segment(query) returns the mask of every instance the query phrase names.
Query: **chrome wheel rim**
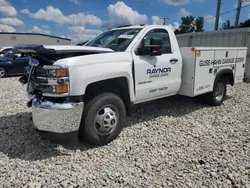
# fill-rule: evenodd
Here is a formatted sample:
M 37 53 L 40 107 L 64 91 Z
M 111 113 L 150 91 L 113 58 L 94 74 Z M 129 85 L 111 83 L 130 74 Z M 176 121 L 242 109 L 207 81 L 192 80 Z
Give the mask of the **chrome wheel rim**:
M 3 77 L 5 74 L 5 70 L 1 68 L 0 69 L 0 77 Z
M 107 105 L 107 106 L 100 108 L 95 116 L 94 125 L 95 129 L 99 135 L 107 135 L 113 132 L 117 125 L 119 120 L 119 116 L 117 108 L 112 105 Z
M 221 101 L 223 98 L 225 89 L 223 83 L 218 83 L 218 84 L 215 91 L 215 97 L 217 101 Z

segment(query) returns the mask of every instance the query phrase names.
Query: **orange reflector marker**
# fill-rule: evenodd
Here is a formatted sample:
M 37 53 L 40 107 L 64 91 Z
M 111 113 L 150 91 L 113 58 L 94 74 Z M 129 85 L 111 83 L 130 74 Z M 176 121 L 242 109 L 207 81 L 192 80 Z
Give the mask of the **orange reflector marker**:
M 66 69 L 59 69 L 57 70 L 56 71 L 56 77 L 66 77 L 67 76 L 67 72 Z
M 191 47 L 191 51 L 194 52 L 195 50 L 194 46 L 192 49 Z
M 196 52 L 196 56 L 199 57 L 201 56 L 201 51 L 199 50 L 197 51 Z
M 68 85 L 56 85 L 55 87 L 56 93 L 68 93 Z

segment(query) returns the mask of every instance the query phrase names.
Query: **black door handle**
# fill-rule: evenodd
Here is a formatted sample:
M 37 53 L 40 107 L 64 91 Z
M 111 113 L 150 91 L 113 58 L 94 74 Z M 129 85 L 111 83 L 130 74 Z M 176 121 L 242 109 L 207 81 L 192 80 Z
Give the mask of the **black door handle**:
M 178 62 L 178 59 L 172 58 L 174 59 L 170 59 L 170 62 Z

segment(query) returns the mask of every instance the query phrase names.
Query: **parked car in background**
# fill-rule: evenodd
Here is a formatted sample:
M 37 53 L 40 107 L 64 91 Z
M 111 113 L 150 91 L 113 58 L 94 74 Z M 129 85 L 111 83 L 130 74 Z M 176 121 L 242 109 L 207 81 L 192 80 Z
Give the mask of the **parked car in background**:
M 0 56 L 0 78 L 1 78 L 7 75 L 21 75 L 27 73 L 26 67 L 29 65 L 29 57 L 23 53 L 19 52 L 15 52 L 11 49 L 10 49 L 2 56 Z
M 0 50 L 0 57 L 4 56 L 4 54 L 10 50 L 12 50 L 12 47 L 8 46 L 10 47 L 2 47 Z

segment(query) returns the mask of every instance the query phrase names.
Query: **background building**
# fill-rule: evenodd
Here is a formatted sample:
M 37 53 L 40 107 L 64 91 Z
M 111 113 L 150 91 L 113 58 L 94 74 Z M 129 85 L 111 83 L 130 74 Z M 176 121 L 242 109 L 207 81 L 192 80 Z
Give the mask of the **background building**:
M 71 39 L 64 38 L 53 36 L 48 35 L 44 34 L 34 33 L 16 33 L 0 32 L 0 47 L 8 46 L 12 46 L 18 44 L 32 44 L 51 45 L 70 45 L 71 43 Z

